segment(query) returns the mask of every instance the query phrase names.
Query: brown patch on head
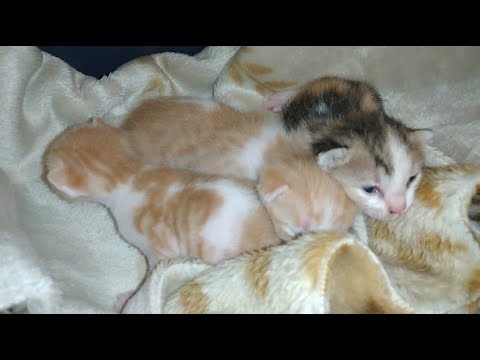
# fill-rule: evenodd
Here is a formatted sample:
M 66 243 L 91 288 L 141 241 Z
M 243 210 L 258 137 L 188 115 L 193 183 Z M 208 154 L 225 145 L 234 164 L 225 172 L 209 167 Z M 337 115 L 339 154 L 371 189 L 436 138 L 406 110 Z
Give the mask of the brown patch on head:
M 334 90 L 340 94 L 346 95 L 350 87 L 349 82 L 345 80 L 338 77 L 330 76 L 327 76 L 312 80 L 303 86 L 302 92 L 309 93 L 317 95 L 322 94 L 328 91 Z
M 193 281 L 181 288 L 179 295 L 179 300 L 180 304 L 183 308 L 186 314 L 206 314 L 208 311 L 208 305 L 210 301 L 209 297 L 203 292 L 201 284 L 195 281 Z
M 437 235 L 429 233 L 418 233 L 412 238 L 407 240 L 402 238 L 402 234 L 392 227 L 392 223 L 384 222 L 370 218 L 368 222 L 370 233 L 370 247 L 376 254 L 384 260 L 394 264 L 399 264 L 410 269 L 421 272 L 433 272 L 436 264 L 438 264 L 438 258 L 447 255 L 454 255 L 468 250 L 464 244 L 460 243 L 452 243 L 450 239 Z
M 373 87 L 365 82 L 358 81 L 334 76 L 326 76 L 312 81 L 304 86 L 305 93 L 311 92 L 310 93 L 316 96 L 320 96 L 332 92 L 346 98 L 356 99 L 358 103 L 358 107 L 356 111 L 366 112 L 364 113 L 382 111 L 383 107 L 382 102 L 378 93 Z
M 469 296 L 472 296 L 477 294 L 480 290 L 480 268 L 476 268 L 472 273 L 468 280 L 467 285 L 467 289 Z
M 334 76 L 328 76 L 316 79 L 304 85 L 285 107 L 284 114 L 284 124 L 288 130 L 295 129 L 303 124 L 312 129 L 312 131 L 320 125 L 325 125 L 325 123 L 333 119 L 337 119 L 357 113 L 366 114 L 376 113 L 381 114 L 383 110 L 382 100 L 376 90 L 371 86 L 363 82 L 351 80 Z
M 135 158 L 123 130 L 111 127 L 102 120 L 97 118 L 88 123 L 70 127 L 53 140 L 45 152 L 44 161 L 48 180 L 56 187 L 68 188 L 73 191 L 87 194 L 97 191 L 111 191 L 120 183 L 124 182 L 137 172 L 142 166 Z M 92 178 L 96 179 L 94 186 L 89 182 Z
M 272 254 L 271 250 L 263 250 L 265 251 L 258 252 L 251 255 L 251 257 L 246 265 L 245 272 L 245 278 L 247 283 L 252 291 L 258 298 L 262 299 L 266 297 L 268 290 L 269 280 L 268 271 L 269 271 L 272 258 Z
M 329 263 L 328 270 L 326 277 L 326 293 L 329 301 L 331 313 L 383 314 L 406 313 L 410 313 L 410 310 L 396 303 L 393 298 L 388 288 L 387 281 L 378 264 L 374 263 L 369 257 L 365 250 L 355 247 L 345 245 L 336 251 Z

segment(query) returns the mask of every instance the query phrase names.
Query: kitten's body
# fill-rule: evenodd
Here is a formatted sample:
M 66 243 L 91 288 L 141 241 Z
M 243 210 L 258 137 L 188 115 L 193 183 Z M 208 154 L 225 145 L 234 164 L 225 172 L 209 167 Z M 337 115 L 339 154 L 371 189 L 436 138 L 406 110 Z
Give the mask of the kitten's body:
M 124 122 L 123 127 L 128 132 L 132 145 L 142 162 L 156 166 L 167 166 L 205 173 L 257 180 L 261 169 L 267 160 L 276 156 L 302 151 L 301 147 L 290 141 L 277 117 L 271 116 L 264 112 L 240 112 L 226 105 L 208 100 L 203 100 L 187 97 L 165 97 L 144 102 L 131 113 Z
M 298 233 L 276 234 L 275 230 L 283 226 L 289 226 L 303 232 L 313 231 L 319 228 L 329 230 L 346 230 L 353 223 L 356 207 L 350 200 L 342 202 L 346 195 L 341 191 L 336 195 L 339 184 L 332 180 L 325 182 L 321 177 L 326 176 L 322 171 L 313 172 L 312 183 L 324 183 L 323 188 L 317 187 L 312 195 L 330 207 L 338 203 L 337 210 L 342 213 L 345 207 L 348 216 L 329 215 L 327 225 L 323 221 L 326 217 L 321 213 L 313 212 L 308 204 L 311 200 L 296 188 L 296 182 L 290 183 L 281 175 L 271 182 L 268 172 L 262 177 L 263 181 L 257 195 L 254 182 L 215 175 L 205 175 L 179 169 L 154 169 L 141 163 L 135 156 L 124 130 L 113 128 L 98 119 L 91 124 L 71 128 L 57 138 L 46 152 L 47 179 L 57 190 L 71 198 L 84 198 L 102 203 L 110 209 L 121 234 L 147 256 L 151 268 L 161 258 L 194 257 L 213 263 L 238 255 L 244 252 L 278 244 L 283 240 L 291 240 Z M 304 172 L 310 167 L 320 171 L 314 162 L 306 165 Z M 290 210 L 295 208 L 300 208 L 294 219 Z M 304 177 L 302 172 L 290 176 Z M 319 199 L 324 191 L 327 195 Z
M 429 135 L 429 131 L 410 129 L 385 113 L 380 96 L 375 89 L 366 83 L 334 77 L 324 77 L 312 81 L 303 86 L 274 94 L 266 103 L 266 107 L 276 112 L 282 112 L 282 122 L 285 129 L 298 142 L 306 144 L 317 158 L 321 167 L 343 184 L 345 190 L 354 201 L 370 216 L 384 220 L 390 220 L 406 210 L 412 202 L 424 162 L 424 141 Z

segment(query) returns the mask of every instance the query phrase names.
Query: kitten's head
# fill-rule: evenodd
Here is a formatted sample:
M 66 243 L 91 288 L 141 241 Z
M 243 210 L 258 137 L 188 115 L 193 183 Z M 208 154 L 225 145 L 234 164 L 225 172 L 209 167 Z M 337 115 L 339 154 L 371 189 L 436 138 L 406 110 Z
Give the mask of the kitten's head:
M 420 180 L 425 159 L 425 143 L 431 136 L 431 130 L 417 130 L 411 129 L 384 114 L 372 114 L 368 116 L 357 114 L 346 118 L 337 128 L 330 132 L 328 137 L 317 140 L 313 144 L 313 150 L 317 157 L 318 164 L 344 185 L 345 190 L 353 201 L 369 216 L 386 221 L 391 220 L 407 210 L 413 201 L 415 192 Z
M 350 114 L 359 112 L 364 113 L 383 112 L 383 103 L 380 95 L 375 88 L 366 82 L 343 78 L 336 76 L 325 76 L 313 80 L 304 85 L 295 92 L 290 91 L 289 96 L 284 96 L 281 105 L 283 109 L 282 121 L 285 129 L 289 132 L 296 130 L 304 126 L 314 126 L 319 123 L 325 124 L 333 119 L 344 117 Z
M 347 230 L 353 223 L 355 217 L 358 213 L 358 208 L 346 194 L 339 183 L 318 167 L 313 157 L 301 158 L 294 157 L 291 159 L 278 161 L 266 165 L 262 171 L 257 188 L 260 197 L 272 220 L 276 232 L 280 239 L 287 241 L 296 238 L 305 233 L 318 233 L 318 232 Z
M 122 130 L 108 126 L 103 120 L 96 118 L 85 124 L 73 126 L 62 133 L 50 144 L 44 155 L 45 165 L 45 175 L 48 182 L 57 191 L 70 198 L 86 197 L 91 198 L 102 196 L 113 190 L 119 183 L 125 181 L 139 168 L 139 164 L 133 159 L 128 140 Z

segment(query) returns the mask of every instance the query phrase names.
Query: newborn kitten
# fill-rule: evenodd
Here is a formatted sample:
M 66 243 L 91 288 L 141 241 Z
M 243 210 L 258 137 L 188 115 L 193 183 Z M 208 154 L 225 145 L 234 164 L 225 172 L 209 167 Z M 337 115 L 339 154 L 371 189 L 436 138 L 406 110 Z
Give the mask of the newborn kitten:
M 312 81 L 303 86 L 274 94 L 264 105 L 275 112 L 282 112 L 282 122 L 285 129 L 299 143 L 307 144 L 318 160 L 318 164 L 341 183 L 348 194 L 369 216 L 386 221 L 393 219 L 406 210 L 411 204 L 422 173 L 425 160 L 425 144 L 432 132 L 425 129 L 411 129 L 385 113 L 380 96 L 375 89 L 366 83 L 334 77 L 324 77 Z
M 264 204 L 272 219 L 277 233 L 283 239 L 296 238 L 306 233 L 316 233 L 334 231 L 347 231 L 352 225 L 356 216 L 360 213 L 359 209 L 343 190 L 341 184 L 319 168 L 314 157 L 296 156 L 291 156 L 277 159 L 265 165 L 261 172 L 257 188 Z
M 285 132 L 277 118 L 269 116 L 268 112 L 240 112 L 227 105 L 209 100 L 186 97 L 163 97 L 142 103 L 128 115 L 122 126 L 127 132 L 138 158 L 146 164 L 179 168 L 204 173 L 244 178 L 256 181 L 264 164 L 267 151 L 274 147 L 276 151 L 269 151 L 270 155 L 290 153 L 295 152 L 293 143 L 287 140 Z
M 268 172 L 263 175 L 258 198 L 254 182 L 211 175 L 204 175 L 178 169 L 154 169 L 144 165 L 135 157 L 124 130 L 111 127 L 100 119 L 96 119 L 91 123 L 70 128 L 53 141 L 45 153 L 46 178 L 53 188 L 69 198 L 82 198 L 98 202 L 109 208 L 123 237 L 142 251 L 148 259 L 151 269 L 161 258 L 194 257 L 212 263 L 218 262 L 245 252 L 278 244 L 283 240 L 291 240 L 300 232 L 307 232 L 324 227 L 325 214 L 300 204 L 311 202 L 310 193 L 297 188 L 297 183 L 284 178 L 284 171 L 272 182 Z M 334 194 L 341 185 L 331 180 L 323 188 L 327 193 L 322 198 L 314 193 L 319 203 L 324 201 L 326 207 L 333 207 L 340 197 Z M 332 230 L 349 228 L 353 220 L 348 217 L 337 217 L 329 214 L 333 219 L 328 221 Z M 278 236 L 274 229 L 282 229 L 286 222 L 297 233 L 279 231 Z M 313 181 L 320 184 L 318 177 L 329 176 L 318 170 Z M 289 219 L 295 206 L 301 210 L 294 219 Z M 300 172 L 290 175 L 299 177 L 308 176 L 308 164 L 304 174 Z M 346 208 L 354 204 L 346 202 L 341 204 Z M 263 204 L 272 212 L 272 220 Z M 319 192 L 321 188 L 315 187 L 315 191 Z M 313 161 L 313 166 L 319 170 Z

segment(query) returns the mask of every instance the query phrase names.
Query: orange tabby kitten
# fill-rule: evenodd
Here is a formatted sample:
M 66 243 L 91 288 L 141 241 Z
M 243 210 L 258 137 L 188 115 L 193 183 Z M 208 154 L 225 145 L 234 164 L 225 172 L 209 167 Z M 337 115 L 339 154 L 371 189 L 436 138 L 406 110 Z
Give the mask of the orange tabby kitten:
M 339 183 L 320 169 L 313 157 L 299 156 L 289 156 L 277 159 L 265 165 L 260 174 L 259 182 L 257 186 L 260 196 L 272 219 L 276 231 L 282 239 L 296 238 L 305 233 L 313 233 L 333 231 L 345 231 L 349 229 L 360 210 L 344 191 Z
M 151 269 L 160 258 L 195 257 L 213 263 L 253 250 L 281 243 L 279 239 L 290 240 L 303 232 L 348 228 L 353 221 L 354 210 L 348 215 L 336 216 L 334 210 L 326 216 L 321 209 L 337 207 L 337 212 L 344 208 L 357 209 L 339 189 L 340 185 L 324 174 L 313 161 L 299 161 L 289 164 L 284 159 L 270 166 L 262 174 L 257 196 L 254 183 L 246 180 L 237 180 L 214 175 L 204 175 L 178 169 L 154 169 L 141 163 L 135 156 L 124 130 L 111 127 L 98 118 L 91 123 L 73 127 L 61 134 L 48 148 L 45 157 L 48 182 L 58 191 L 70 198 L 83 198 L 99 202 L 109 208 L 121 233 L 127 241 L 138 247 L 147 256 Z M 318 199 L 317 204 L 312 204 L 311 198 Z
M 278 118 L 266 112 L 240 112 L 227 105 L 206 99 L 173 96 L 145 101 L 130 113 L 124 122 L 123 127 L 127 132 L 137 156 L 146 164 L 179 168 L 205 173 L 245 178 L 257 181 L 266 159 L 296 153 L 303 153 L 311 157 L 309 150 L 301 148 L 287 137 Z

